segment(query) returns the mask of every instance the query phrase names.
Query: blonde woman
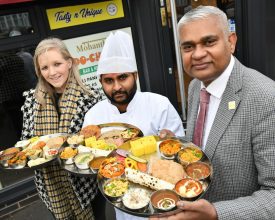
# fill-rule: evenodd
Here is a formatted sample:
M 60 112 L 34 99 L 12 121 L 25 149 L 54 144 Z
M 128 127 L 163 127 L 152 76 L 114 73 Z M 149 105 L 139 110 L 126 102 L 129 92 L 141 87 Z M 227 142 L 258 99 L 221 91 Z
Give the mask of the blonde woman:
M 38 136 L 56 133 L 76 133 L 81 129 L 85 114 L 100 98 L 99 93 L 95 90 L 86 88 L 81 81 L 77 66 L 65 45 L 60 39 L 54 38 L 48 38 L 40 42 L 35 51 L 34 60 L 35 68 L 38 79 L 38 83 L 35 90 L 31 90 L 24 93 L 26 99 L 22 108 L 23 114 L 23 124 L 22 139 L 30 138 L 34 136 Z M 91 206 L 92 201 L 97 192 L 96 184 L 94 179 L 82 178 L 68 174 L 57 164 L 53 164 L 49 166 L 35 171 L 35 181 L 40 197 L 56 219 L 93 219 L 93 212 Z

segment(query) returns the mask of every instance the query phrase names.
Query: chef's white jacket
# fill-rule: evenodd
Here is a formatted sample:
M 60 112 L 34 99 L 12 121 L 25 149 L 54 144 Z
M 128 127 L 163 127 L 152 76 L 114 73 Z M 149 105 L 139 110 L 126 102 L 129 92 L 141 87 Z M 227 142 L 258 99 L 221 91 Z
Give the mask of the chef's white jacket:
M 167 98 L 161 95 L 153 93 L 147 92 L 140 92 L 138 90 L 132 100 L 127 107 L 127 111 L 124 113 L 120 113 L 116 106 L 112 105 L 110 101 L 106 99 L 98 103 L 94 106 L 87 112 L 84 120 L 83 127 L 91 124 L 95 125 L 99 124 L 116 122 L 127 123 L 133 125 L 137 127 L 142 131 L 145 136 L 150 135 L 157 135 L 161 129 L 167 129 L 171 131 L 176 135 L 179 136 L 184 136 L 184 131 L 183 127 L 182 122 L 177 112 L 173 106 Z M 140 220 L 145 218 L 138 217 L 130 215 L 119 210 L 115 208 L 116 212 L 116 220 Z
M 137 91 L 133 99 L 129 104 L 125 113 L 120 113 L 116 106 L 112 105 L 108 99 L 106 99 L 98 103 L 94 106 L 87 112 L 84 120 L 83 127 L 92 124 L 99 124 L 117 122 L 126 123 L 131 124 L 137 127 L 142 131 L 145 136 L 150 135 L 156 135 L 160 130 L 165 129 L 171 130 L 175 135 L 180 136 L 184 136 L 184 132 L 181 120 L 177 112 L 173 106 L 167 98 L 161 95 L 153 93 L 145 92 L 141 92 Z

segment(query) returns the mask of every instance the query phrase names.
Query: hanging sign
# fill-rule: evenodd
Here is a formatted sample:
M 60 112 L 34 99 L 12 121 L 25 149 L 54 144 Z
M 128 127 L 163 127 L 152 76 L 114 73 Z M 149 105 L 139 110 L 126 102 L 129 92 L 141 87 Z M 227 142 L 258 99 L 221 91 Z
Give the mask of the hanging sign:
M 106 1 L 98 3 L 87 4 L 72 6 L 68 6 L 59 8 L 47 9 L 46 11 L 51 31 L 52 30 L 62 28 L 95 22 L 107 20 L 124 17 L 124 13 L 123 9 L 122 0 L 115 0 L 111 1 Z

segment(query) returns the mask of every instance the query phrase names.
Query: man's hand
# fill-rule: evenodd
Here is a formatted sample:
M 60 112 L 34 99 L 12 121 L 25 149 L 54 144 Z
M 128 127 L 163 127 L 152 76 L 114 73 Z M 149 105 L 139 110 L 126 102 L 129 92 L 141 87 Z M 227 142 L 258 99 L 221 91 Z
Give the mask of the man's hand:
M 199 200 L 194 202 L 180 201 L 177 204 L 178 208 L 182 210 L 180 213 L 166 217 L 161 218 L 155 217 L 150 218 L 150 220 L 218 220 L 217 215 L 215 207 L 210 203 L 206 200 L 202 199 Z
M 162 129 L 159 133 L 159 137 L 162 138 L 170 137 L 174 137 L 175 135 L 173 132 L 167 129 Z

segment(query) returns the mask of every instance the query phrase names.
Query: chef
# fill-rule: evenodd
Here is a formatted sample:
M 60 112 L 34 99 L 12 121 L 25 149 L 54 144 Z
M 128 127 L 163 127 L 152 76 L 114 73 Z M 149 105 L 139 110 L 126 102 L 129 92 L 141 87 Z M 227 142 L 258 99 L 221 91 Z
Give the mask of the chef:
M 85 116 L 83 127 L 92 124 L 97 124 L 117 122 L 132 124 L 140 129 L 145 136 L 150 135 L 163 134 L 170 135 L 174 134 L 178 136 L 184 136 L 184 132 L 182 122 L 176 110 L 167 98 L 161 95 L 153 93 L 137 91 L 137 67 L 132 39 L 130 35 L 122 31 L 117 31 L 109 35 L 106 40 L 99 60 L 97 73 L 104 92 L 107 98 L 103 101 L 99 102 L 88 111 Z M 142 219 L 142 218 L 129 215 L 117 209 L 116 210 L 116 216 L 117 220 Z

